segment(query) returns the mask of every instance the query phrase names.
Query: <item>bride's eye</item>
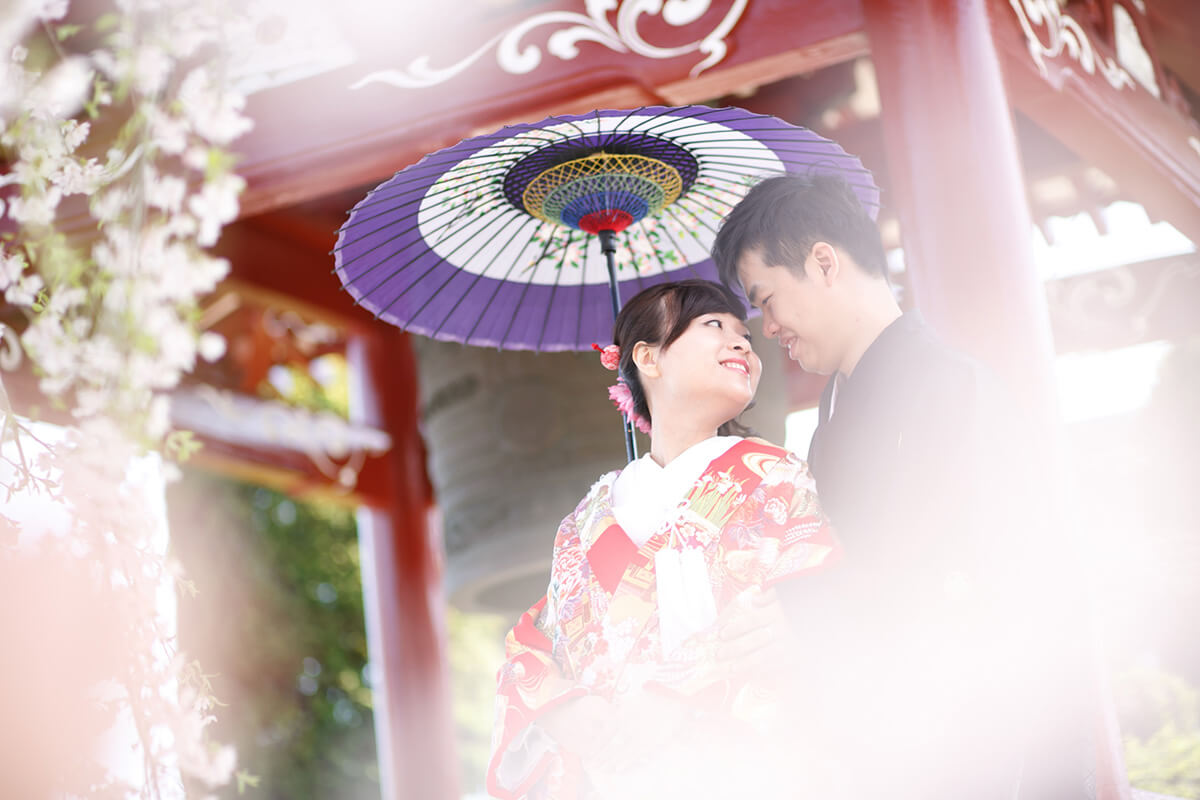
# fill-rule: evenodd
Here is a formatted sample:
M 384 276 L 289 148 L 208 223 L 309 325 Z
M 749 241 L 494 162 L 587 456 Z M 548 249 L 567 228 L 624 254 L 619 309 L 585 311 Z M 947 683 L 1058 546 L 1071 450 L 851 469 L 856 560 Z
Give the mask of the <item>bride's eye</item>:
M 710 318 L 703 323 L 706 325 L 713 325 L 716 327 L 721 328 L 722 326 L 721 320 L 718 318 Z

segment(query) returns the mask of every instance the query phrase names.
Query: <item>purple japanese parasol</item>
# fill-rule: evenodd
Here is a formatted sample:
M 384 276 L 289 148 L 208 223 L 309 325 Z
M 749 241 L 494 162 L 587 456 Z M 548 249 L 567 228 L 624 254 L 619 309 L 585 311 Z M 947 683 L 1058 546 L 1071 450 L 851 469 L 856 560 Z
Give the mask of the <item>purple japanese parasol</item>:
M 335 272 L 356 301 L 379 317 L 404 329 L 438 339 L 507 349 L 584 350 L 610 340 L 614 315 L 624 299 L 653 284 L 688 277 L 717 278 L 709 253 L 721 220 L 758 179 L 785 173 L 835 173 L 845 178 L 872 217 L 878 211 L 878 191 L 868 170 L 835 143 L 801 127 L 733 107 L 686 106 L 594 111 L 585 115 L 550 117 L 538 123 L 512 125 L 431 154 L 382 183 L 354 207 L 338 235 Z

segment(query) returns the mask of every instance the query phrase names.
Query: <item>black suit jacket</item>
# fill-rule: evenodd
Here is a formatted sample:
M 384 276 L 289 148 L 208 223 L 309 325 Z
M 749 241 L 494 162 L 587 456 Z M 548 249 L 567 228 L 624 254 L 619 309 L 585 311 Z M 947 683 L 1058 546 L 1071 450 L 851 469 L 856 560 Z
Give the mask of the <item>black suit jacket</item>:
M 1021 772 L 1020 729 L 1029 723 L 1023 704 L 1025 606 L 1012 602 L 1023 583 L 1023 567 L 1034 558 L 1047 509 L 1039 499 L 1040 461 L 994 377 L 977 362 L 943 345 L 916 312 L 907 312 L 881 333 L 848 378 L 836 380 L 830 381 L 821 400 L 820 421 L 810 445 L 809 460 L 820 500 L 845 552 L 835 568 L 781 586 L 781 593 L 807 656 L 795 674 L 802 698 L 798 720 L 816 760 L 817 794 L 840 798 L 879 796 L 925 800 L 1011 798 Z

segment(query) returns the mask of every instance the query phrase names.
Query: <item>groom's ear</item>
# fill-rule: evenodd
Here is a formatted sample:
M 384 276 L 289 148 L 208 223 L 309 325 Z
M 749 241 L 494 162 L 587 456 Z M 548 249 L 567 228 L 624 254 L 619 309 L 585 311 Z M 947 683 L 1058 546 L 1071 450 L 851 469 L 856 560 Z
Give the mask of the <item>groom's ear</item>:
M 821 279 L 828 285 L 832 285 L 840 273 L 841 261 L 837 249 L 828 242 L 818 241 L 813 246 L 810 252 Z
M 651 345 L 643 341 L 639 341 L 633 348 L 632 359 L 636 368 L 646 377 L 657 378 L 660 374 L 657 359 L 660 348 Z

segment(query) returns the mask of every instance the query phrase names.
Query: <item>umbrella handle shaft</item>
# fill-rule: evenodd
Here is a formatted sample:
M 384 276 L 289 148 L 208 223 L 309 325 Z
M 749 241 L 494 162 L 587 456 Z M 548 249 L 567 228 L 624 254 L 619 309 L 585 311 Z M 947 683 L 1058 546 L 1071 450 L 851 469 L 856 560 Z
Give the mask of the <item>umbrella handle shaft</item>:
M 605 256 L 609 280 L 609 284 L 614 320 L 620 312 L 621 307 L 615 263 L 615 232 L 611 230 L 601 230 L 598 234 L 602 251 Z M 623 417 L 623 425 L 627 459 L 630 463 L 637 458 L 637 448 L 634 436 L 634 427 L 632 421 L 627 417 Z
M 621 307 L 615 261 L 616 246 L 615 241 L 615 233 L 610 230 L 603 230 L 598 233 L 602 252 L 605 257 L 609 280 L 609 286 L 614 318 L 619 314 Z

